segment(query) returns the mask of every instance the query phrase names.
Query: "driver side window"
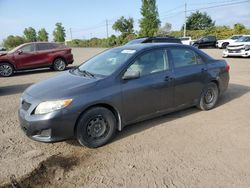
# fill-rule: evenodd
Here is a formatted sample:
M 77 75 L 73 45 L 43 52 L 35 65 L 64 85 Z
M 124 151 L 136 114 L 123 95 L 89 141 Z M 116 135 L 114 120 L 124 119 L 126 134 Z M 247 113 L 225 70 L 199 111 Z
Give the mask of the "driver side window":
M 30 44 L 26 45 L 19 49 L 21 50 L 25 53 L 29 53 L 34 51 L 34 45 L 33 44 Z
M 139 72 L 141 77 L 149 74 L 151 74 L 169 69 L 169 63 L 167 57 L 166 59 L 166 55 L 165 50 L 161 49 L 159 50 L 154 50 L 146 53 L 137 58 L 134 62 L 128 69 L 130 71 Z

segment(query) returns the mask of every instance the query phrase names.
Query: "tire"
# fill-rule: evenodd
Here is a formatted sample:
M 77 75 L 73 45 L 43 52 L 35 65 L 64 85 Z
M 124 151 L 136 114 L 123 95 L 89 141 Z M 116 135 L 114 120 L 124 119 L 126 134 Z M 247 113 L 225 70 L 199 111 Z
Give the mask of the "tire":
M 219 96 L 219 90 L 217 84 L 213 83 L 209 83 L 204 89 L 202 93 L 198 104 L 197 107 L 202 110 L 206 111 L 211 109 L 215 107 L 217 103 Z
M 53 63 L 53 69 L 56 71 L 64 71 L 65 70 L 67 65 L 64 59 L 60 58 L 56 58 Z
M 104 145 L 110 141 L 112 139 L 116 132 L 117 122 L 115 117 L 113 113 L 109 110 L 103 107 L 94 107 L 82 114 L 77 124 L 76 132 L 76 136 L 78 141 L 81 145 L 86 146 L 90 148 L 96 148 Z
M 5 77 L 9 77 L 13 75 L 14 73 L 14 67 L 9 63 L 0 63 L 0 76 Z
M 228 43 L 222 43 L 222 49 L 225 49 L 228 45 Z

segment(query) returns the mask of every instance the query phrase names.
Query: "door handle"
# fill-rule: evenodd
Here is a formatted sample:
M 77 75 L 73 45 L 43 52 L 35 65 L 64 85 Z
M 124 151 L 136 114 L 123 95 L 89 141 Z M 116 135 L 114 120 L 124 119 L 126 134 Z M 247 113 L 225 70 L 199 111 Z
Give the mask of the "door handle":
M 170 76 L 166 76 L 164 80 L 165 81 L 172 81 L 173 79 L 174 78 Z
M 201 72 L 206 72 L 207 70 L 207 68 L 203 68 L 202 67 Z

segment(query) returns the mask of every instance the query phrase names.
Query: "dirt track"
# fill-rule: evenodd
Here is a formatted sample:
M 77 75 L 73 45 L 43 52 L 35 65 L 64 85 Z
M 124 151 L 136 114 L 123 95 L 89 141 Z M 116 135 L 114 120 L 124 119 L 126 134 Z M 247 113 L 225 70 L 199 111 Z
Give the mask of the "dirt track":
M 58 74 L 47 69 L 43 70 L 21 73 L 9 78 L 0 78 L 0 186 L 6 187 L 10 182 L 11 175 L 15 175 L 15 179 L 23 187 L 143 187 L 224 187 L 250 187 L 250 59 L 236 58 L 227 58 L 228 62 L 231 66 L 231 77 L 229 89 L 220 100 L 218 107 L 208 112 L 203 112 L 192 108 L 127 127 L 115 137 L 109 145 L 96 149 L 89 149 L 81 146 L 73 140 L 51 144 L 38 143 L 27 138 L 20 130 L 17 115 L 20 95 L 29 85 Z M 104 49 L 74 49 L 73 53 L 77 64 Z M 204 50 L 215 58 L 220 58 L 222 51 L 213 49 Z

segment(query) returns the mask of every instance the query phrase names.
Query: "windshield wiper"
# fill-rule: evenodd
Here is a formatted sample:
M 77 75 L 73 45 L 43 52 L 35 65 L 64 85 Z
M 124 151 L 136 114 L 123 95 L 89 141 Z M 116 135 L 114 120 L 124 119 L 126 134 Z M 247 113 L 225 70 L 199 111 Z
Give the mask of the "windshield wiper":
M 90 76 L 88 77 L 93 77 L 94 79 L 95 75 L 91 73 L 90 72 L 85 70 L 81 70 L 78 68 L 77 68 L 79 72 L 84 73 L 84 74 Z

